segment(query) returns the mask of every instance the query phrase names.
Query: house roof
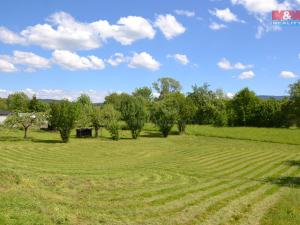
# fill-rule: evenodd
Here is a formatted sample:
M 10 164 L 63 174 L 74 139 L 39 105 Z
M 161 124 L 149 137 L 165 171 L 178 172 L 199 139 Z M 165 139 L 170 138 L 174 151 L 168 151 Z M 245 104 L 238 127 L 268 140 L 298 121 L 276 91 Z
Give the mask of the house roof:
M 7 110 L 0 110 L 0 116 L 6 116 L 11 114 L 11 112 Z

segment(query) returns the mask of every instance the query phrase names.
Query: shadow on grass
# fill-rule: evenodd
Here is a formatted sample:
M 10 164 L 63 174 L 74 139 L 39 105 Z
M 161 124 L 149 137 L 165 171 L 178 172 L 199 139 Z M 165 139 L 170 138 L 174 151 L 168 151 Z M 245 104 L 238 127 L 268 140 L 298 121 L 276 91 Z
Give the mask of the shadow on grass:
M 143 134 L 139 135 L 142 137 L 151 138 L 164 138 L 162 134 L 160 133 L 162 132 L 156 131 L 144 131 Z M 177 131 L 172 131 L 168 134 L 171 135 L 179 135 L 179 132 Z
M 23 137 L 19 137 L 5 136 L 1 136 L 0 139 L 0 141 L 16 142 L 21 141 L 26 141 L 30 140 L 29 138 L 25 139 Z
M 287 163 L 285 164 L 292 166 L 300 166 L 300 160 L 289 160 L 285 162 Z
M 282 176 L 278 177 L 269 177 L 263 180 L 264 182 L 273 184 L 284 187 L 296 188 L 300 188 L 300 177 L 286 176 Z M 300 167 L 300 160 L 289 160 L 284 163 L 287 165 L 292 166 L 296 166 Z
M 56 143 L 64 143 L 60 140 L 51 140 L 37 139 L 32 139 L 32 142 L 41 143 L 47 143 L 51 144 Z
M 154 138 L 162 138 L 163 137 L 161 133 L 160 132 L 146 131 L 144 132 L 142 132 L 144 133 L 140 135 L 141 137 Z
M 265 182 L 273 184 L 284 187 L 296 188 L 300 188 L 300 177 L 283 176 L 282 177 L 274 178 L 269 177 L 264 180 Z

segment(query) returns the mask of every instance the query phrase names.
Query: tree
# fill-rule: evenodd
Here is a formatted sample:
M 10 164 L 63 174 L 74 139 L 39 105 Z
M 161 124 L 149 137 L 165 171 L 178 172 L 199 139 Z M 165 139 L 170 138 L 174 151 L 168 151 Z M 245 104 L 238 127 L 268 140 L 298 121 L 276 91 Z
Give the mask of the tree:
M 0 109 L 3 110 L 7 110 L 8 109 L 7 106 L 7 99 L 1 98 L 0 99 Z
M 45 103 L 44 103 L 36 98 L 36 95 L 33 95 L 33 96 L 29 103 L 29 107 L 28 107 L 30 112 L 43 112 L 47 111 L 48 107 L 49 106 Z
M 198 86 L 196 85 L 192 86 L 192 92 L 188 93 L 188 97 L 193 103 L 196 107 L 196 111 L 194 119 L 195 122 L 199 124 L 213 124 L 219 109 L 220 111 L 223 106 L 223 102 L 222 104 L 224 94 L 219 90 L 216 91 L 216 93 L 209 89 L 209 85 L 205 83 L 203 86 Z
M 267 99 L 265 100 L 263 99 L 258 101 L 255 107 L 253 124 L 254 126 L 263 127 L 275 127 L 280 126 L 280 122 L 278 116 L 281 110 L 281 102 L 275 99 Z
M 85 94 L 81 94 L 77 99 L 76 103 L 79 117 L 78 116 L 77 125 L 81 128 L 91 127 L 91 116 L 93 108 L 93 106 L 91 100 L 89 96 Z
M 147 101 L 148 102 L 150 102 L 151 101 L 153 97 L 151 88 L 144 86 L 146 87 L 136 88 L 135 91 L 131 94 L 136 97 L 141 97 Z
M 174 100 L 169 98 L 166 98 L 156 102 L 153 104 L 152 113 L 151 117 L 153 122 L 158 126 L 164 137 L 167 137 L 172 128 L 176 122 L 178 118 L 178 108 L 174 106 Z
M 24 130 L 24 138 L 25 140 L 28 136 L 28 129 L 34 125 L 39 125 L 43 123 L 45 118 L 43 114 L 39 113 L 20 113 L 16 112 L 7 117 L 6 121 L 5 119 L 5 124 L 7 127 L 16 128 L 20 128 Z
M 129 97 L 129 95 L 125 93 L 117 94 L 119 93 L 113 93 L 105 97 L 104 105 L 105 104 L 112 104 L 116 110 L 121 111 L 121 102 L 125 99 Z
M 98 132 L 100 128 L 104 125 L 104 121 L 101 109 L 100 107 L 93 107 L 91 115 L 91 121 L 93 128 L 94 126 L 95 132 L 95 137 L 98 137 Z
M 255 94 L 254 92 L 249 90 L 248 88 L 244 88 L 236 94 L 232 100 L 231 100 L 229 105 L 232 110 L 232 112 L 230 115 L 234 118 L 231 118 L 232 124 L 235 126 L 254 126 L 255 124 L 255 108 L 256 108 L 259 101 L 259 99 Z
M 13 94 L 11 94 L 9 95 L 7 101 L 9 111 L 10 110 L 20 112 L 28 112 L 29 100 L 28 96 L 25 93 L 21 92 L 17 92 Z
M 176 80 L 172 78 L 166 77 L 162 77 L 164 78 L 160 78 L 157 80 L 158 81 L 153 83 L 153 88 L 160 94 L 160 98 L 162 98 L 169 94 L 170 93 L 180 92 L 182 87 L 181 87 L 180 83 Z
M 119 122 L 120 116 L 121 116 L 119 111 L 115 110 L 114 106 L 111 104 L 105 104 L 102 109 L 102 116 L 104 123 L 105 128 L 109 131 L 113 140 L 119 140 Z
M 292 83 L 289 87 L 289 91 L 290 97 L 289 96 L 290 104 L 290 110 L 289 110 L 291 115 L 291 119 L 293 123 L 295 123 L 299 128 L 300 126 L 300 80 L 299 80 L 293 84 Z
M 122 117 L 126 122 L 128 126 L 131 131 L 133 139 L 137 139 L 144 125 L 147 120 L 148 115 L 146 107 L 145 101 L 142 97 L 138 97 L 130 96 L 128 98 L 124 99 L 125 100 L 121 102 L 121 111 Z
M 191 99 L 186 97 L 184 94 L 180 93 L 172 93 L 164 97 L 173 103 L 173 107 L 177 108 L 177 114 L 178 112 L 177 119 L 177 124 L 179 132 L 180 133 L 184 133 L 186 128 L 186 126 L 193 118 L 196 111 L 196 108 Z
M 57 129 L 60 133 L 61 138 L 64 143 L 65 141 L 65 143 L 69 141 L 70 134 L 72 129 L 74 128 L 76 120 L 78 117 L 78 111 L 76 108 L 76 104 L 72 103 L 67 100 L 63 100 L 57 103 L 52 103 L 50 106 L 50 110 L 49 121 L 53 127 Z

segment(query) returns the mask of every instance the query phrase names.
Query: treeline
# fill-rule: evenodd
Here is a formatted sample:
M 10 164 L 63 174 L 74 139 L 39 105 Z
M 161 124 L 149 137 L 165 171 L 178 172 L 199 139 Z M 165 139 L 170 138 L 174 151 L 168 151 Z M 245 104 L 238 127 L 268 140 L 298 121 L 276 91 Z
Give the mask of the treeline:
M 285 127 L 296 126 L 300 127 L 300 80 L 289 86 L 289 96 L 281 100 L 272 99 L 261 99 L 252 91 L 247 88 L 245 88 L 236 93 L 233 98 L 228 98 L 224 92 L 220 89 L 215 91 L 211 90 L 207 84 L 200 86 L 194 85 L 191 91 L 185 95 L 181 93 L 181 86 L 179 82 L 171 78 L 160 78 L 157 82 L 153 83 L 153 88 L 159 96 L 154 96 L 151 87 L 143 87 L 135 89 L 133 93 L 129 94 L 125 93 L 113 93 L 105 97 L 105 101 L 101 107 L 93 105 L 88 95 L 82 94 L 75 103 L 65 100 L 48 104 L 41 102 L 34 96 L 31 100 L 23 93 L 16 93 L 9 96 L 6 102 L 7 109 L 17 112 L 22 112 L 35 113 L 35 118 L 31 120 L 33 124 L 42 121 L 40 114 L 46 119 L 50 127 L 59 131 L 64 142 L 68 142 L 71 130 L 75 127 L 81 128 L 94 127 L 96 137 L 100 128 L 105 127 L 110 133 L 113 140 L 119 140 L 120 121 L 125 121 L 127 129 L 131 131 L 132 138 L 136 139 L 142 130 L 145 122 L 152 122 L 157 126 L 164 137 L 167 137 L 173 126 L 177 126 L 179 133 L 184 133 L 187 124 L 211 124 L 215 126 L 244 126 L 267 127 Z M 6 123 L 15 126 L 18 124 L 25 129 L 24 123 L 15 122 L 24 120 L 25 116 L 20 116 L 20 113 L 14 113 Z M 28 118 L 25 123 L 30 123 Z

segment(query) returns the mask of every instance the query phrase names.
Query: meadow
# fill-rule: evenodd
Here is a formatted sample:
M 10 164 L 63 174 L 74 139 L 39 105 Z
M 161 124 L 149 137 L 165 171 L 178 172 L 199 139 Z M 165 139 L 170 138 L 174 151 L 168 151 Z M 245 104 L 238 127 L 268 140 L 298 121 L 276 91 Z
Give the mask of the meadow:
M 187 135 L 177 135 L 175 130 L 168 138 L 162 138 L 153 126 L 147 125 L 140 138 L 132 140 L 129 131 L 121 131 L 121 141 L 112 141 L 105 130 L 99 138 L 76 139 L 73 134 L 69 143 L 61 143 L 58 133 L 38 131 L 30 131 L 28 140 L 24 140 L 22 131 L 11 130 L 0 128 L 0 224 L 80 224 L 84 225 L 91 224 L 140 224 L 205 224 L 209 225 L 220 224 L 300 224 L 300 129 L 250 128 L 216 128 L 208 126 L 187 126 Z

